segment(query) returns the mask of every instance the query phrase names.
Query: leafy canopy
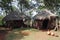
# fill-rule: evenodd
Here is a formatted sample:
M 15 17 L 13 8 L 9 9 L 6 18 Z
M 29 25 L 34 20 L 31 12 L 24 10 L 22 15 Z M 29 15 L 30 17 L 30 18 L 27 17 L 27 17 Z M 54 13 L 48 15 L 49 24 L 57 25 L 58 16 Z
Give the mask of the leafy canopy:
M 60 0 L 44 0 L 44 2 L 45 6 L 49 9 L 53 9 L 58 7 L 58 5 L 60 2 Z
M 12 0 L 1 0 L 0 3 L 0 8 L 1 6 L 2 10 L 7 10 L 5 11 L 9 10 L 12 10 L 12 5 L 11 4 Z

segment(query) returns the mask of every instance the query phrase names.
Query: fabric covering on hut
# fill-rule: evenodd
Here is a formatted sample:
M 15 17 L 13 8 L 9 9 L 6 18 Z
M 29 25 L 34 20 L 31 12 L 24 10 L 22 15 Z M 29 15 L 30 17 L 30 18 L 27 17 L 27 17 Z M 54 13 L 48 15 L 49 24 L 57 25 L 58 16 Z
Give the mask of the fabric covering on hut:
M 31 18 L 27 16 L 23 13 L 21 13 L 17 11 L 12 11 L 14 12 L 7 13 L 9 14 L 2 19 L 6 24 L 4 25 L 7 25 L 9 27 L 13 26 L 16 27 L 22 27 L 20 26 L 24 25 L 23 21 Z
M 35 28 L 42 29 L 53 29 L 56 25 L 56 21 L 57 15 L 54 14 L 47 10 L 42 10 L 44 11 L 38 12 L 38 14 L 33 17 L 33 18 L 35 22 L 33 25 Z

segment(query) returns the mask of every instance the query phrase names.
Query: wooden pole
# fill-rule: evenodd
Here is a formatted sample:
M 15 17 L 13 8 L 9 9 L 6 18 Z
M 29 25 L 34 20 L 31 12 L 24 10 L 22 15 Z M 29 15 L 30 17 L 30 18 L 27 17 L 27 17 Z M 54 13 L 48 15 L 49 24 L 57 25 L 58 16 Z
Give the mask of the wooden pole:
M 56 19 L 56 25 L 54 29 L 56 32 L 58 29 L 58 19 Z

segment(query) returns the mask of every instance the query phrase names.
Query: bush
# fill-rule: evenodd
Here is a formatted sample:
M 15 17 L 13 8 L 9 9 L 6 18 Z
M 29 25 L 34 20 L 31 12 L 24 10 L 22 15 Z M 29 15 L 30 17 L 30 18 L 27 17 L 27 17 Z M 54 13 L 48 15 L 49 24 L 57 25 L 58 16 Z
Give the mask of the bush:
M 0 25 L 4 25 L 2 23 L 3 16 L 0 16 Z

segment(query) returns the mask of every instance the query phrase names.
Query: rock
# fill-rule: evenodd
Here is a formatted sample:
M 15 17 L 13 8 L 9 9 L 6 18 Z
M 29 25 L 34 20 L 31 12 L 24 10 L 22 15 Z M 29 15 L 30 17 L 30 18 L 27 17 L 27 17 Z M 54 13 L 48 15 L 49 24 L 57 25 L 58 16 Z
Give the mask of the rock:
M 49 31 L 46 33 L 49 35 L 51 35 L 51 32 Z
M 51 36 L 55 36 L 55 35 L 52 31 Z
M 21 34 L 25 36 L 28 36 L 30 33 L 30 31 L 21 31 Z

